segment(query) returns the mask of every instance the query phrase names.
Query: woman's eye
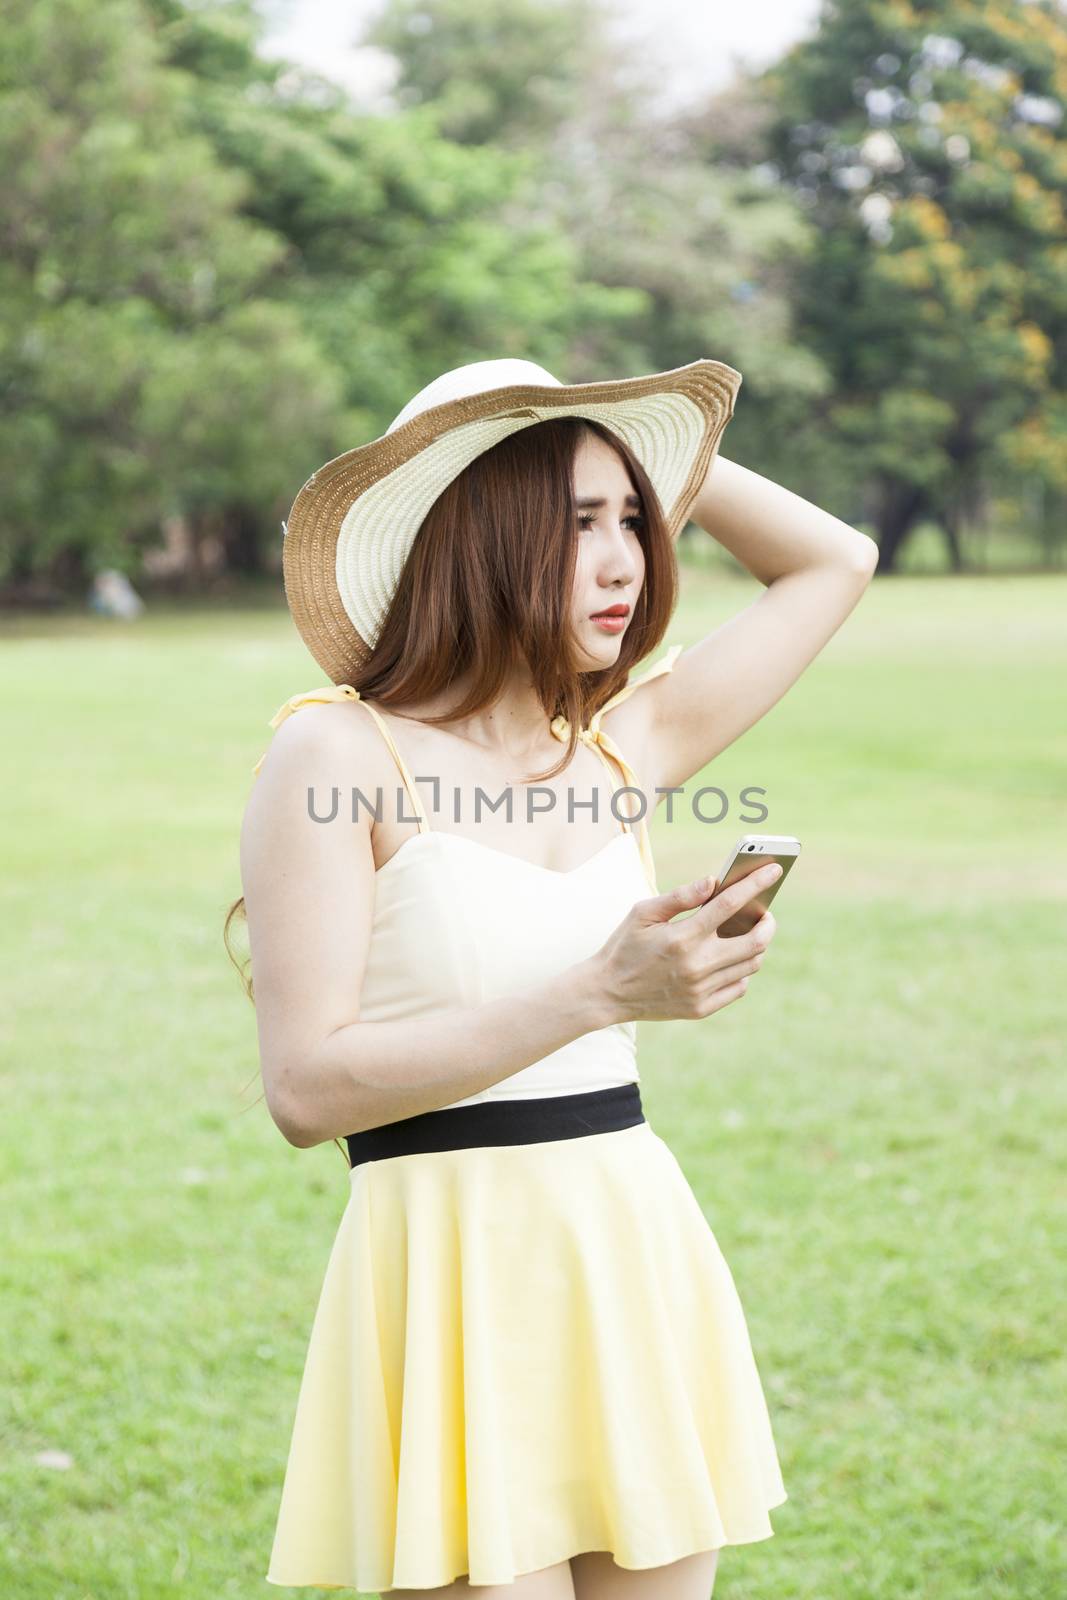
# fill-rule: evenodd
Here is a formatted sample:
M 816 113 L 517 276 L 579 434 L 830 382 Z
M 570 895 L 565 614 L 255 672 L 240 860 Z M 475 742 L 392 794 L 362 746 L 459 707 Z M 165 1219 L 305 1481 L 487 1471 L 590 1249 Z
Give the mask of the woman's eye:
M 645 520 L 643 515 L 636 514 L 624 520 L 624 525 L 629 524 L 633 526 L 635 531 L 639 530 L 643 525 Z M 587 513 L 583 514 L 579 514 L 579 524 L 582 529 L 588 529 L 592 525 L 594 518 L 593 513 Z

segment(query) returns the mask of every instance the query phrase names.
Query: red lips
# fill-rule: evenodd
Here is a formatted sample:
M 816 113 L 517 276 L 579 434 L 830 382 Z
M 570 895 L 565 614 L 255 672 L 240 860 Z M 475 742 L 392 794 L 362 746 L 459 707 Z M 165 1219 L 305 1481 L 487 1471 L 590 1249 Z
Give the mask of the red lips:
M 625 604 L 618 604 L 599 612 L 591 615 L 591 620 L 601 617 L 614 616 L 625 616 L 629 613 L 630 607 Z

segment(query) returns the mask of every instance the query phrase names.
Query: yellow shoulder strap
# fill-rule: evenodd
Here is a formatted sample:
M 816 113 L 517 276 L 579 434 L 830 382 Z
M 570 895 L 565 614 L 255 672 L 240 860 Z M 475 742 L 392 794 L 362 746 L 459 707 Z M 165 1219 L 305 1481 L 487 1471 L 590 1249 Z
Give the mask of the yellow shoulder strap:
M 419 832 L 426 831 L 430 827 L 412 777 L 381 714 L 368 702 L 363 700 L 358 690 L 349 684 L 329 685 L 289 697 L 278 709 L 269 722 L 269 727 L 276 728 L 291 714 L 307 704 L 336 702 L 343 700 L 360 700 L 377 724 L 396 763 L 419 822 Z M 252 769 L 254 776 L 258 775 L 266 756 L 266 750 Z
M 684 648 L 680 643 L 670 647 L 664 656 L 655 664 L 635 678 L 629 680 L 596 711 L 589 722 L 590 729 L 595 732 L 599 727 L 599 720 L 603 713 L 625 700 L 635 689 L 672 669 L 675 661 Z
M 614 740 L 601 726 L 601 718 L 604 713 L 627 698 L 633 691 L 645 683 L 671 670 L 684 645 L 678 644 L 671 647 L 659 661 L 635 678 L 631 679 L 594 713 L 587 728 L 581 731 L 579 738 L 596 750 L 607 767 L 606 754 L 616 761 L 623 774 L 623 787 L 631 787 L 643 793 L 636 774 L 626 761 Z M 638 840 L 640 853 L 653 894 L 658 894 L 654 859 L 649 835 L 647 814 L 641 819 Z M 554 719 L 551 726 L 554 734 L 565 742 L 569 734 L 569 725 L 563 716 Z M 625 826 L 629 831 L 629 822 Z

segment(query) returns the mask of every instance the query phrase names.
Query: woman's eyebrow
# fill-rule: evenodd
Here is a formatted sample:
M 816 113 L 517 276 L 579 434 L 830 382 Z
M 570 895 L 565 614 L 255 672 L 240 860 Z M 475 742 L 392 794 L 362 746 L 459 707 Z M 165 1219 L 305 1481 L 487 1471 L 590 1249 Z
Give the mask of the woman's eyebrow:
M 588 497 L 578 499 L 575 503 L 578 508 L 587 509 L 598 509 L 609 503 L 603 498 L 593 498 Z M 635 494 L 629 494 L 624 501 L 624 505 L 639 507 L 641 503 L 639 497 Z

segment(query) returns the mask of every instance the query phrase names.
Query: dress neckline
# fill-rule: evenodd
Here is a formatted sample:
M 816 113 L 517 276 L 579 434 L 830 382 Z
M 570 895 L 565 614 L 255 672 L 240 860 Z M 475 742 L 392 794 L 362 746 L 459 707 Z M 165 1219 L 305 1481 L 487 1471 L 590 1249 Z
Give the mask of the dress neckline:
M 643 684 L 671 670 L 683 648 L 681 644 L 672 645 L 663 658 L 637 677 L 631 678 L 592 715 L 588 727 L 579 730 L 577 738 L 594 749 L 611 776 L 613 788 L 617 788 L 611 762 L 616 763 L 624 778 L 623 788 L 641 792 L 639 780 L 615 742 L 602 724 L 602 717 Z M 567 879 L 576 876 L 609 852 L 611 840 L 588 860 L 571 869 L 548 868 L 458 834 L 429 828 L 414 782 L 382 713 L 368 701 L 364 701 L 365 708 L 375 721 L 395 761 L 420 822 L 420 831 L 456 838 L 500 859 L 518 862 L 519 866 L 550 878 Z M 274 729 L 293 712 L 306 704 L 361 700 L 361 691 L 352 685 L 331 683 L 305 693 L 289 696 L 269 721 Z M 620 837 L 634 838 L 645 877 L 654 895 L 658 893 L 647 818 L 629 819 Z M 564 743 L 570 738 L 570 726 L 562 715 L 553 718 L 550 726 L 553 736 Z M 386 873 L 393 860 L 419 837 L 417 833 L 403 843 L 374 875 Z M 266 751 L 252 769 L 257 776 L 266 757 Z
M 622 831 L 615 835 L 584 861 L 569 869 L 557 869 L 530 861 L 511 852 L 504 851 L 454 831 L 438 829 L 427 829 L 409 836 L 375 873 L 376 880 L 386 875 L 395 862 L 421 840 L 450 840 L 516 865 L 520 870 L 529 871 L 549 878 L 566 879 L 574 877 L 597 863 L 621 842 L 629 840 L 637 844 L 636 835 L 631 831 Z

